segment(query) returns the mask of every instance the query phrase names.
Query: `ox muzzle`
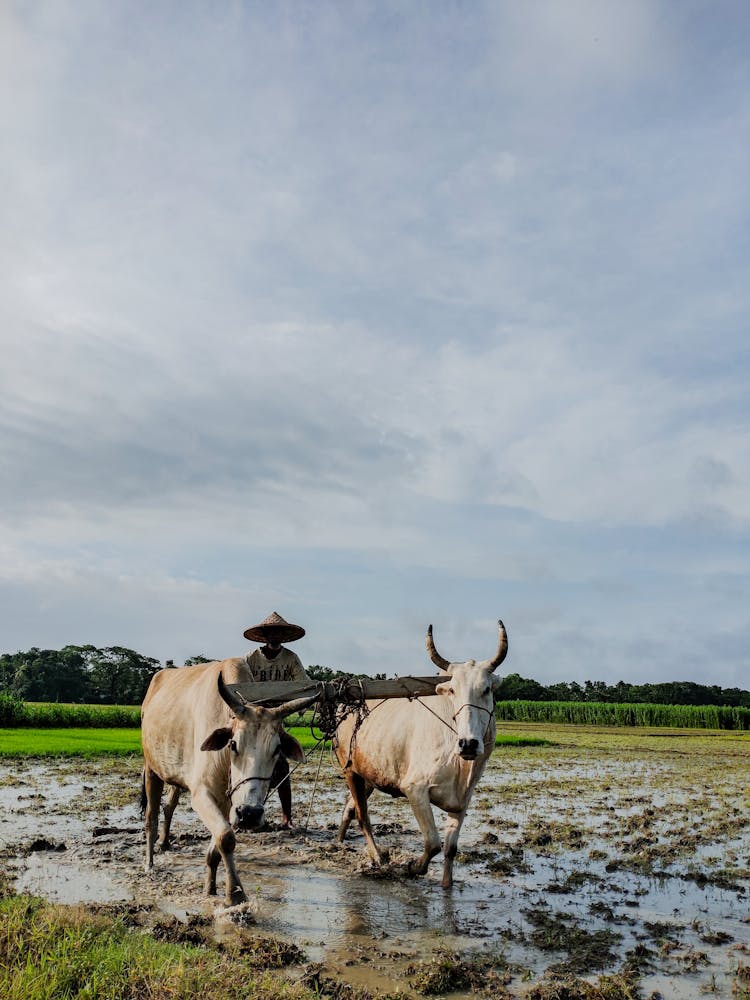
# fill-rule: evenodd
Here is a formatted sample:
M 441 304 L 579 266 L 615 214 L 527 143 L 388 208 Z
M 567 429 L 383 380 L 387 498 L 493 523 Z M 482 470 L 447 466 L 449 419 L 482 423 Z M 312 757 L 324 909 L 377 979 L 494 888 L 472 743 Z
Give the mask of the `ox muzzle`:
M 458 755 L 465 760 L 472 761 L 476 759 L 479 753 L 480 747 L 480 741 L 475 738 L 459 738 L 457 746 L 458 750 Z
M 258 805 L 243 803 L 233 808 L 234 815 L 232 824 L 235 829 L 241 831 L 246 831 L 257 830 L 263 826 L 265 819 L 265 813 L 263 805 Z

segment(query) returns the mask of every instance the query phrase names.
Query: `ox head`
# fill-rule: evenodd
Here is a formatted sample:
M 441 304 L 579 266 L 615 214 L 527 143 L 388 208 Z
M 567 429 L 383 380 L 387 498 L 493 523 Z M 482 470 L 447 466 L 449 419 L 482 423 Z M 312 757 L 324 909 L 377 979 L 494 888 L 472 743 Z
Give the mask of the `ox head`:
M 229 822 L 236 829 L 257 829 L 263 824 L 265 802 L 270 789 L 273 772 L 280 755 L 296 761 L 304 761 L 304 753 L 298 741 L 283 729 L 282 724 L 284 718 L 307 707 L 318 695 L 298 699 L 273 708 L 264 708 L 252 705 L 240 696 L 228 689 L 220 672 L 218 678 L 218 693 L 232 712 L 230 725 L 216 729 L 203 741 L 201 751 L 220 751 L 229 748 L 228 796 L 230 804 Z
M 435 647 L 430 624 L 426 638 L 427 650 L 434 664 L 444 673 L 450 675 L 449 679 L 438 685 L 435 690 L 437 694 L 450 698 L 453 704 L 452 721 L 457 734 L 456 753 L 465 760 L 475 760 L 484 747 L 485 738 L 493 718 L 494 706 L 491 675 L 507 654 L 508 640 L 503 621 L 498 621 L 498 646 L 494 657 L 481 661 L 450 662 L 440 655 Z

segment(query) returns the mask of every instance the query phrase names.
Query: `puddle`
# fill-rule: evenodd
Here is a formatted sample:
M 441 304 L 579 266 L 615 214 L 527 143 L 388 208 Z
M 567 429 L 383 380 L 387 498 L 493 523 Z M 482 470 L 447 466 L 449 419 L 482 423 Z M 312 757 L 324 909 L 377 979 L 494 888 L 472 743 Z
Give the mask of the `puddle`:
M 52 901 L 66 904 L 102 902 L 107 903 L 123 902 L 133 897 L 131 891 L 123 885 L 119 885 L 107 874 L 61 860 L 57 853 L 43 851 L 30 855 L 24 871 L 18 877 L 15 885 L 16 891 L 44 897 Z
M 502 956 L 512 967 L 507 995 L 522 998 L 546 972 L 569 968 L 591 980 L 637 963 L 643 996 L 659 991 L 668 998 L 695 998 L 708 989 L 714 996 L 731 998 L 738 964 L 747 964 L 750 948 L 750 828 L 746 822 L 750 744 L 734 744 L 729 755 L 720 746 L 677 739 L 633 743 L 626 754 L 614 754 L 603 735 L 599 745 L 504 750 L 495 754 L 476 794 L 460 840 L 453 891 L 441 890 L 439 856 L 424 879 L 406 879 L 397 867 L 421 848 L 416 824 L 405 801 L 374 795 L 370 808 L 377 838 L 390 849 L 396 873 L 384 878 L 367 864 L 362 837 L 352 828 L 345 846 L 334 841 L 345 790 L 335 770 L 325 767 L 318 782 L 310 831 L 289 834 L 275 827 L 277 804 L 270 804 L 271 830 L 238 838 L 237 863 L 258 931 L 295 942 L 311 961 L 349 982 L 378 992 L 407 991 L 414 964 L 447 951 Z M 141 768 L 138 760 L 106 765 L 39 762 L 0 766 L 0 848 L 15 874 L 15 889 L 65 903 L 139 903 L 184 921 L 192 915 L 221 912 L 220 902 L 202 897 L 203 857 L 209 837 L 185 800 L 174 818 L 175 850 L 157 856 L 154 875 L 144 874 L 142 823 L 136 806 Z M 294 775 L 297 824 L 304 828 L 318 761 L 311 761 Z M 29 850 L 34 840 L 65 850 Z M 233 933 L 224 921 L 216 934 Z

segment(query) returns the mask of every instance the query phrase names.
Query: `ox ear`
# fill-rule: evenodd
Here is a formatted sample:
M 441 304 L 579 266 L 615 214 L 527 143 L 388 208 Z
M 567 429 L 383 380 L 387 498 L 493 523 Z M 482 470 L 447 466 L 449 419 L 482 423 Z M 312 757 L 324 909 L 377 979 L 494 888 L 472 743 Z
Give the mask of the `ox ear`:
M 441 695 L 446 695 L 453 694 L 453 689 L 451 686 L 451 681 L 449 680 L 439 684 L 435 687 L 435 693 Z
M 305 758 L 304 752 L 299 742 L 289 733 L 284 730 L 281 734 L 281 749 L 284 756 L 300 763 L 304 762 Z
M 214 751 L 223 749 L 232 737 L 232 729 L 228 727 L 222 727 L 213 731 L 202 743 L 200 749 L 203 751 Z
M 505 677 L 494 675 L 491 678 L 491 684 L 493 696 L 496 698 L 501 689 Z

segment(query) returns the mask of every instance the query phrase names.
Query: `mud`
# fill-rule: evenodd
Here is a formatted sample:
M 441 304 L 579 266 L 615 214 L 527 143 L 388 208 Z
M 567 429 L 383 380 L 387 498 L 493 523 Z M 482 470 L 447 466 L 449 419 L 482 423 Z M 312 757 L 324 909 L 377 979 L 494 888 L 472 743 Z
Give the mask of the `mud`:
M 203 858 L 208 837 L 185 796 L 175 815 L 173 851 L 158 855 L 153 876 L 143 873 L 143 834 L 137 804 L 141 761 L 20 762 L 0 764 L 0 848 L 17 890 L 114 914 L 166 940 L 228 947 L 289 969 L 330 996 L 398 994 L 515 997 L 695 998 L 705 993 L 719 997 L 747 996 L 750 958 L 750 828 L 749 824 L 750 740 L 729 734 L 636 733 L 544 728 L 554 747 L 498 748 L 476 794 L 460 840 L 453 891 L 441 890 L 439 855 L 425 878 L 409 878 L 406 864 L 422 847 L 408 803 L 377 795 L 370 801 L 376 836 L 391 854 L 383 870 L 370 866 L 354 823 L 345 845 L 334 841 L 345 788 L 333 765 L 325 762 L 316 786 L 317 758 L 294 774 L 296 830 L 281 831 L 277 803 L 269 802 L 269 829 L 238 838 L 237 865 L 250 902 L 229 911 L 202 896 Z

